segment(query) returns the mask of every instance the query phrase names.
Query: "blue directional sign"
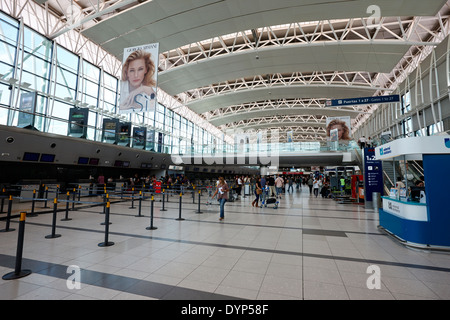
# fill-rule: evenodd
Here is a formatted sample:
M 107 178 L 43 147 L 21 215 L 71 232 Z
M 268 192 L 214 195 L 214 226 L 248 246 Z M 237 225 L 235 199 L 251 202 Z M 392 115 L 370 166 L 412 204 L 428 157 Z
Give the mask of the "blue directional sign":
M 365 201 L 373 201 L 372 196 L 373 192 L 377 192 L 383 195 L 383 177 L 382 160 L 375 160 L 375 148 L 365 148 L 363 153 L 364 157 L 364 169 Z
M 357 98 L 326 100 L 326 107 L 333 107 L 348 106 L 359 105 L 378 104 L 389 103 L 400 102 L 400 95 L 391 95 L 387 96 L 377 96 Z

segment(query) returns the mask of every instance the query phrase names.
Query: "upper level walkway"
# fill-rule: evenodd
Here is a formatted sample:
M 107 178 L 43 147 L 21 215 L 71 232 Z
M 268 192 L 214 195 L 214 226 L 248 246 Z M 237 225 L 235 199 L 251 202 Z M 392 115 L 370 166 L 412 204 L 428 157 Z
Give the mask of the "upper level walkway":
M 204 150 L 200 153 L 195 151 L 191 154 L 177 155 L 172 155 L 171 158 L 174 163 L 188 165 L 224 165 L 231 166 L 235 165 L 291 167 L 294 166 L 348 166 L 361 164 L 360 159 L 359 147 L 353 140 L 345 144 L 328 143 L 328 146 L 321 146 L 320 143 L 305 143 L 299 142 L 264 144 L 249 144 L 237 146 L 233 149 L 225 150 Z

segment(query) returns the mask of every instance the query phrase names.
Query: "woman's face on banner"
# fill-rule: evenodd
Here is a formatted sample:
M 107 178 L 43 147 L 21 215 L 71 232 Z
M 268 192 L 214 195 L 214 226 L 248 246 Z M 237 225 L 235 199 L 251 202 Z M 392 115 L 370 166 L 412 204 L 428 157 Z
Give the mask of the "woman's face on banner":
M 133 87 L 137 87 L 141 85 L 147 72 L 147 69 L 145 65 L 145 60 L 143 59 L 137 59 L 135 60 L 134 60 L 129 63 L 127 75 L 129 82 Z
M 343 129 L 342 125 L 338 124 L 337 125 L 333 125 L 330 129 L 330 130 L 337 129 L 338 129 L 338 137 L 339 141 L 341 139 L 344 132 L 344 127 Z

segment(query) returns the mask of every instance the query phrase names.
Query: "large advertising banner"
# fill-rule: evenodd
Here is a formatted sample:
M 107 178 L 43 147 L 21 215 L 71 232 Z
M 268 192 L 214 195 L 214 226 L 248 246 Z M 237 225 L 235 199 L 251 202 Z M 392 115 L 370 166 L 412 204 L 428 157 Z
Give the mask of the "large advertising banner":
M 147 129 L 146 127 L 134 127 L 133 130 L 133 147 L 136 148 L 145 149 L 146 145 Z
M 117 132 L 119 124 L 119 120 L 117 119 L 108 119 L 104 118 L 103 121 L 102 142 L 116 144 L 118 140 L 117 136 Z
M 157 97 L 157 79 L 159 46 L 158 42 L 153 44 L 143 45 L 124 49 L 121 82 L 121 91 L 119 106 L 119 113 L 129 113 L 152 112 L 155 110 Z
M 18 127 L 23 128 L 34 128 L 35 113 L 37 97 L 37 92 L 22 92 L 20 99 L 19 109 L 18 122 Z
M 327 138 L 329 141 L 333 138 L 333 141 L 339 140 L 340 141 L 348 141 L 352 139 L 351 134 L 351 120 L 350 116 L 343 116 L 341 117 L 328 117 L 326 121 L 326 126 Z M 337 138 L 336 135 L 336 131 L 332 131 L 337 129 Z M 333 132 L 333 136 L 332 138 L 332 134 Z
M 130 144 L 131 130 L 131 122 L 119 122 L 118 126 L 117 135 L 118 140 L 117 143 L 119 145 L 125 146 L 129 146 Z
M 89 109 L 85 108 L 75 108 L 75 107 L 70 109 L 69 114 L 68 136 L 83 138 L 86 138 L 87 134 L 87 125 L 88 121 Z

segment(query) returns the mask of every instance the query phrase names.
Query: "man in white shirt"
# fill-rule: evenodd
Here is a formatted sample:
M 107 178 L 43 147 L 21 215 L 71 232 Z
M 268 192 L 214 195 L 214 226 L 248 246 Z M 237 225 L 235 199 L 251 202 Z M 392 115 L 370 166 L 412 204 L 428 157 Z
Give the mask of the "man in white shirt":
M 275 184 L 277 197 L 281 198 L 282 189 L 284 185 L 284 181 L 283 178 L 278 175 L 276 181 L 275 179 Z
M 361 137 L 359 140 L 361 149 L 364 149 L 366 145 L 366 140 L 365 136 Z

